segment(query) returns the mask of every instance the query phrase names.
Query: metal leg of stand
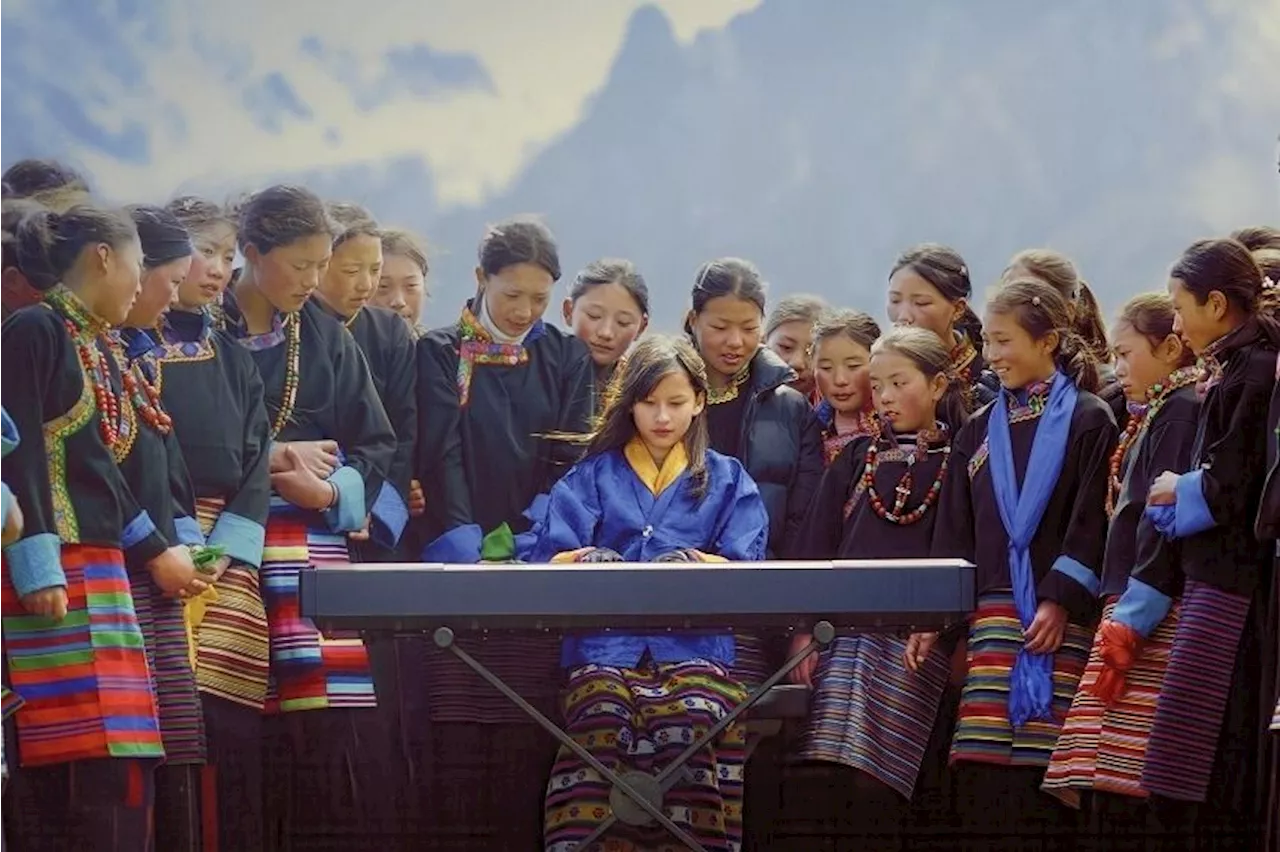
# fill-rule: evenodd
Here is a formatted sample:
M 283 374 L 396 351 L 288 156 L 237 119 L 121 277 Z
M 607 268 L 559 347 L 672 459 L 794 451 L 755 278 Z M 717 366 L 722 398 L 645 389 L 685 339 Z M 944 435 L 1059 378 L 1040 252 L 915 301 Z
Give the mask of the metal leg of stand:
M 665 815 L 659 804 L 653 804 L 645 794 L 639 791 L 617 773 L 607 767 L 586 749 L 473 657 L 454 643 L 454 635 L 451 629 L 442 627 L 436 630 L 433 639 L 438 647 L 449 650 L 491 685 L 518 706 L 544 729 L 626 795 L 633 802 L 694 852 L 708 852 L 701 844 Z
M 835 639 L 835 629 L 829 622 L 821 621 L 813 626 L 813 639 L 808 646 L 787 661 L 743 701 L 734 708 L 670 763 L 656 777 L 659 790 L 664 794 L 680 779 L 680 775 L 687 772 L 686 763 L 695 755 L 710 744 L 748 709 L 756 703 L 812 653 L 830 644 Z M 579 844 L 579 848 L 585 848 L 603 836 L 619 820 L 615 811 Z

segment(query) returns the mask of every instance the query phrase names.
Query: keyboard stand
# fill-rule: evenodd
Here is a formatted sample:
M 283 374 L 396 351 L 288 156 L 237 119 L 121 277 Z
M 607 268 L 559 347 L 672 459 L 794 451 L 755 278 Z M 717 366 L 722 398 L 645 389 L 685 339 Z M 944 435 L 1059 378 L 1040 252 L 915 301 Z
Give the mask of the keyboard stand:
M 789 659 L 771 676 L 656 775 L 645 771 L 615 772 L 603 764 L 559 726 L 548 718 L 467 652 L 456 644 L 453 630 L 447 627 L 439 627 L 433 634 L 434 643 L 440 648 L 448 650 L 516 705 L 558 741 L 595 770 L 613 786 L 610 795 L 611 814 L 577 847 L 584 851 L 606 834 L 618 821 L 635 826 L 647 825 L 655 821 L 693 852 L 708 852 L 699 842 L 665 815 L 662 808 L 665 794 L 680 781 L 688 777 L 687 762 L 700 751 L 713 743 L 717 737 L 778 684 L 810 654 L 830 644 L 835 639 L 835 629 L 829 621 L 819 621 L 813 626 L 812 640 L 807 647 Z

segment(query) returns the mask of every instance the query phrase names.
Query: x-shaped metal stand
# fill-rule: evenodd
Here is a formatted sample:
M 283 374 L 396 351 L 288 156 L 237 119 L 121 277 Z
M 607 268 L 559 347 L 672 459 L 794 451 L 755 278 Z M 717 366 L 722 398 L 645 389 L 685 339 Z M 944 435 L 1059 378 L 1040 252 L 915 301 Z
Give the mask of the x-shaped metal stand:
M 437 647 L 449 650 L 491 685 L 519 707 L 545 730 L 613 785 L 610 795 L 611 814 L 586 838 L 577 847 L 584 850 L 603 836 L 619 821 L 638 826 L 656 821 L 693 852 L 707 852 L 706 848 L 663 813 L 662 807 L 665 794 L 678 782 L 689 777 L 687 762 L 700 751 L 713 743 L 715 739 L 793 670 L 810 654 L 830 644 L 835 638 L 835 629 L 829 621 L 819 621 L 813 626 L 811 642 L 801 651 L 789 659 L 771 676 L 656 775 L 645 771 L 614 772 L 472 656 L 456 644 L 453 630 L 446 627 L 437 628 L 433 637 Z

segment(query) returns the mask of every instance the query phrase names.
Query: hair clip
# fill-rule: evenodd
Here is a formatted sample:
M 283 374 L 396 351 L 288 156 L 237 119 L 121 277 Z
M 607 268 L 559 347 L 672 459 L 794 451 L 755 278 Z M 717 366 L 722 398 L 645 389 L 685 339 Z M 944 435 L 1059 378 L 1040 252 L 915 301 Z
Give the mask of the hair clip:
M 959 269 L 959 274 L 963 276 L 967 276 L 969 274 L 966 265 L 961 265 Z
M 1277 287 L 1277 283 L 1270 277 L 1264 277 L 1262 284 L 1262 289 L 1274 289 Z
M 1032 304 L 1037 307 L 1041 306 L 1042 302 L 1040 295 L 1034 295 L 1031 300 Z

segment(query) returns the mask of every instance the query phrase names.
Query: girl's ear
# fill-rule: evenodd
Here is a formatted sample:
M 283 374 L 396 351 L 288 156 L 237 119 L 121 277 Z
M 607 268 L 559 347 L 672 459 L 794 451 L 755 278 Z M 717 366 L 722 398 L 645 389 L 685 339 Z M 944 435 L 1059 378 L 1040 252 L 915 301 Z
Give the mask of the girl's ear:
M 930 381 L 930 391 L 932 400 L 935 404 L 941 401 L 949 388 L 951 380 L 949 375 L 945 372 L 941 372 L 932 377 Z
M 703 413 L 706 405 L 706 397 L 705 393 L 698 393 L 695 400 L 693 415 L 695 417 Z
M 474 270 L 474 275 L 477 287 L 477 295 L 478 297 L 483 295 L 485 286 L 487 281 L 487 278 L 483 270 L 479 265 Z
M 1167 364 L 1178 364 L 1182 359 L 1184 345 L 1178 335 L 1171 333 L 1155 348 L 1155 355 L 1161 361 Z
M 968 300 L 962 297 L 952 303 L 953 310 L 951 320 L 953 325 L 961 320 L 965 313 L 968 307 Z
M 255 244 L 250 243 L 241 252 L 244 257 L 247 264 L 255 265 L 261 261 L 262 255 L 258 248 Z
M 1056 330 L 1051 330 L 1038 342 L 1046 354 L 1051 356 L 1059 350 L 1058 349 L 1061 343 L 1061 334 Z
M 642 314 L 636 336 L 637 339 L 644 333 L 648 326 L 649 322 L 649 314 Z
M 571 298 L 566 297 L 562 304 L 562 313 L 565 324 L 571 326 L 572 324 L 573 302 Z
M 1229 301 L 1223 292 L 1218 290 L 1213 290 L 1208 295 L 1206 301 L 1207 305 L 1211 308 L 1214 319 L 1218 321 L 1224 320 L 1227 316 L 1229 309 Z

